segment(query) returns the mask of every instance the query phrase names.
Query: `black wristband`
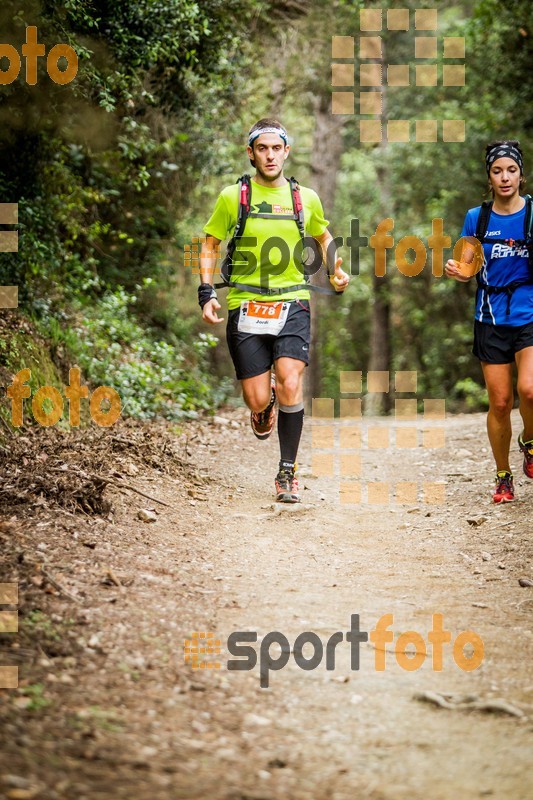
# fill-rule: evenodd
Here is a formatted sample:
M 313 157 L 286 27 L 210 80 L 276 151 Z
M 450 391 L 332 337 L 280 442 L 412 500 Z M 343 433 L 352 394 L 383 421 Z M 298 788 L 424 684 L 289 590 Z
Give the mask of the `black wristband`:
M 215 289 L 209 284 L 205 283 L 201 283 L 198 289 L 198 299 L 199 305 L 203 310 L 204 305 L 212 299 L 217 299 L 217 295 Z

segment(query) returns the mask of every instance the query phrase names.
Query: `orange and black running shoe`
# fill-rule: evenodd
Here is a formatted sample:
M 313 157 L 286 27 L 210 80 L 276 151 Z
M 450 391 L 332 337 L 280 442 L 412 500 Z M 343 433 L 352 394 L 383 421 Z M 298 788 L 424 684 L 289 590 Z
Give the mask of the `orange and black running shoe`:
M 271 434 L 274 429 L 277 413 L 275 404 L 276 400 L 276 396 L 275 375 L 271 376 L 271 400 L 268 406 L 262 412 L 251 412 L 250 423 L 255 436 L 259 439 L 267 439 Z
M 276 502 L 289 503 L 300 503 L 298 481 L 295 474 L 297 464 L 291 467 L 281 465 L 275 480 L 276 498 Z

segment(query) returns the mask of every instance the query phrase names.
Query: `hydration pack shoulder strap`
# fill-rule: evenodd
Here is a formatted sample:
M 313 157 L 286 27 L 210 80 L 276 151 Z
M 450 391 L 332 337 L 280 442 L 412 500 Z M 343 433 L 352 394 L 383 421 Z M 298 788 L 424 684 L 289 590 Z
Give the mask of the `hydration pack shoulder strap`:
M 481 243 L 502 244 L 510 246 L 526 246 L 528 250 L 528 257 L 529 279 L 512 281 L 508 284 L 500 285 L 490 285 L 481 280 L 479 271 L 476 276 L 479 287 L 486 290 L 488 294 L 500 294 L 505 293 L 507 297 L 506 315 L 510 315 L 510 306 L 513 292 L 520 286 L 533 284 L 533 204 L 531 195 L 527 194 L 525 198 L 525 210 L 523 239 L 516 240 L 512 239 L 499 239 L 486 236 L 488 228 L 493 205 L 493 201 L 486 201 L 482 203 L 477 222 L 475 236 Z
M 533 243 L 533 209 L 532 198 L 529 194 L 524 196 L 525 202 L 524 233 L 522 239 L 507 239 L 487 237 L 487 233 L 493 205 L 493 201 L 486 201 L 482 203 L 476 226 L 476 231 L 474 235 L 481 243 L 504 244 L 511 246 L 527 246 L 530 257 L 531 255 L 531 246 Z
M 222 288 L 230 282 L 233 265 L 233 256 L 236 250 L 237 242 L 243 235 L 247 219 L 250 213 L 251 201 L 251 180 L 250 175 L 244 174 L 238 180 L 239 190 L 238 197 L 239 199 L 237 220 L 233 235 L 227 246 L 226 256 L 224 258 L 221 265 L 221 276 L 224 282 L 220 284 L 216 284 L 214 288 Z

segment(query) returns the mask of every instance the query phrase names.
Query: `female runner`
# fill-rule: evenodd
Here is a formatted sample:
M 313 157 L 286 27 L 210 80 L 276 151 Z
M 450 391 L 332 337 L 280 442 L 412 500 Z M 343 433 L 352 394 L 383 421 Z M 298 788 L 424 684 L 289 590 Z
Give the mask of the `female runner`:
M 480 230 L 478 224 L 482 207 L 470 208 L 464 220 L 462 237 L 478 237 L 483 249 L 483 262 L 477 276 L 477 283 L 473 353 L 480 360 L 489 399 L 487 429 L 497 471 L 493 501 L 497 503 L 514 501 L 513 477 L 509 457 L 512 434 L 510 417 L 514 402 L 513 379 L 513 364 L 516 364 L 518 376 L 517 384 L 523 428 L 517 442 L 523 455 L 523 471 L 528 478 L 533 479 L 533 246 L 530 242 L 531 257 L 527 248 L 528 238 L 525 224 L 530 212 L 530 199 L 519 194 L 525 182 L 522 151 L 517 141 L 507 140 L 492 143 L 486 146 L 486 169 L 493 200 L 489 215 L 485 211 L 486 231 Z M 445 268 L 446 275 L 459 281 L 469 281 L 475 269 L 476 245 L 465 242 L 460 262 L 450 259 Z

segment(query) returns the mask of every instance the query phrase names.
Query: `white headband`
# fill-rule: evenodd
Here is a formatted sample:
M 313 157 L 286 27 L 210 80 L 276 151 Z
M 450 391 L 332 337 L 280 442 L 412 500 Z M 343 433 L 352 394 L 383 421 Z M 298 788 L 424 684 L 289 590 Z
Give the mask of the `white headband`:
M 249 136 L 248 145 L 251 147 L 254 141 L 261 135 L 267 133 L 271 133 L 279 135 L 281 139 L 285 142 L 285 146 L 288 143 L 287 138 L 287 133 L 281 128 L 271 127 L 254 130 Z

